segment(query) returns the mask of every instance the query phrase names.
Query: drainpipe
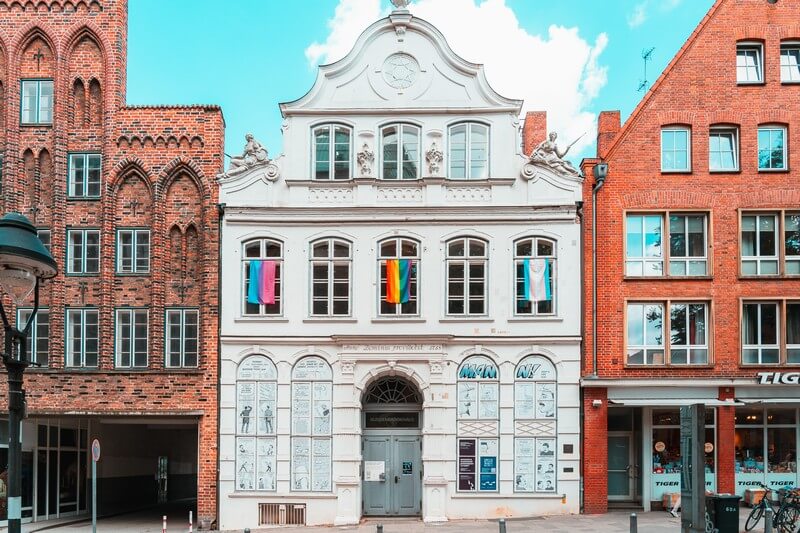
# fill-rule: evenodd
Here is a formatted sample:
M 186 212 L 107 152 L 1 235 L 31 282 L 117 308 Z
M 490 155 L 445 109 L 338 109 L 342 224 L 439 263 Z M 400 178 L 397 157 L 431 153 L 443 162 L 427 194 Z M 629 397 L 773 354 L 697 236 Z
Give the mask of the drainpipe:
M 585 284 L 585 257 L 583 253 L 584 249 L 584 223 L 583 200 L 576 202 L 576 214 L 579 225 L 579 245 L 580 285 L 582 291 Z M 581 458 L 580 465 L 579 490 L 579 513 L 583 515 L 584 509 L 584 486 L 583 461 Z M 582 296 L 580 299 L 580 315 L 581 351 L 582 355 L 585 347 L 583 340 L 583 333 L 585 330 L 585 303 Z M 579 427 L 583 429 L 584 421 L 583 392 L 581 387 L 580 392 L 579 417 Z
M 217 304 L 218 308 L 217 313 L 218 320 L 217 353 L 217 374 L 216 378 L 217 406 L 217 449 L 216 472 L 216 515 L 217 529 L 219 529 L 220 521 L 220 511 L 221 507 L 220 500 L 221 495 L 220 482 L 220 457 L 219 457 L 221 446 L 221 403 L 220 399 L 221 391 L 221 362 L 222 358 L 221 354 L 222 312 L 221 290 L 222 252 L 222 228 L 226 204 L 224 203 L 217 203 L 218 219 L 218 250 L 217 273 L 218 277 L 217 288 Z
M 597 207 L 597 194 L 604 184 L 608 171 L 608 163 L 600 162 L 593 167 L 593 173 L 596 183 L 592 190 L 592 371 L 592 378 L 598 378 L 597 361 L 597 256 L 597 217 L 596 213 Z

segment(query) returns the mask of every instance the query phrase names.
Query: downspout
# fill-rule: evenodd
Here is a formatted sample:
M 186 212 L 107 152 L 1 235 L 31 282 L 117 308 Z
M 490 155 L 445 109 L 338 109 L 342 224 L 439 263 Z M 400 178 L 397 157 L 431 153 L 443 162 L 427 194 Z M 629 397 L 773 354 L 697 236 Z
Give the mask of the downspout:
M 597 359 L 597 259 L 597 232 L 596 228 L 597 222 L 597 217 L 596 213 L 597 207 L 597 194 L 604 184 L 606 177 L 604 172 L 601 176 L 596 178 L 596 183 L 592 190 L 592 374 L 592 378 L 598 378 Z
M 585 274 L 584 239 L 584 224 L 583 201 L 578 201 L 576 204 L 576 216 L 578 220 L 579 228 L 579 245 L 580 285 L 583 291 Z M 583 464 L 582 453 L 581 458 L 579 486 L 579 513 L 583 515 L 584 509 L 584 485 Z M 584 353 L 583 333 L 585 330 L 585 303 L 582 296 L 580 299 L 580 310 L 581 354 Z M 580 392 L 579 417 L 579 427 L 583 429 L 584 419 L 583 392 L 581 387 Z
M 217 351 L 217 373 L 216 378 L 217 408 L 217 441 L 216 480 L 216 515 L 217 529 L 219 529 L 220 521 L 221 498 L 220 479 L 221 421 L 221 403 L 220 399 L 221 391 L 221 362 L 222 358 L 221 351 L 222 316 L 221 283 L 222 278 L 221 274 L 222 266 L 222 228 L 226 204 L 224 203 L 217 203 L 218 217 L 218 250 L 217 273 L 218 277 L 217 288 L 217 306 L 218 310 L 217 315 L 218 322 Z

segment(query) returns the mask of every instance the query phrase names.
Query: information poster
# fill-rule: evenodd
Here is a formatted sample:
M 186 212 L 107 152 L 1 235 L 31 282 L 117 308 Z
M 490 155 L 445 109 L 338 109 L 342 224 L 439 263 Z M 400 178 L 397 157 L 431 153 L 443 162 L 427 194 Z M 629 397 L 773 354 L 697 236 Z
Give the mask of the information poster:
M 484 491 L 491 492 L 497 490 L 498 468 L 498 439 L 471 439 L 459 439 L 458 460 L 458 490 L 470 492 L 475 491 Z
M 253 356 L 247 358 L 240 366 L 238 372 L 238 380 L 267 381 L 277 381 L 277 373 L 274 365 L 268 358 L 261 356 Z
M 536 438 L 536 492 L 554 492 L 556 489 L 556 474 L 555 439 L 549 438 Z
M 556 393 L 557 389 L 555 368 L 549 360 L 540 356 L 529 356 L 520 362 L 515 373 L 515 419 L 555 419 L 557 408 Z
M 309 491 L 311 487 L 311 437 L 292 437 L 291 478 L 292 491 Z
M 330 381 L 332 378 L 332 373 L 330 367 L 326 361 L 318 357 L 307 357 L 300 360 L 294 367 L 292 375 L 292 380 L 305 381 L 326 380 Z
M 458 491 L 473 491 L 477 490 L 476 481 L 476 443 L 475 439 L 459 439 L 458 462 Z
M 480 491 L 497 491 L 498 463 L 498 441 L 495 439 L 480 439 L 478 447 L 478 456 L 480 467 Z
M 535 408 L 534 382 L 517 382 L 515 385 L 515 418 L 520 419 L 535 419 Z
M 321 491 L 325 492 L 331 490 L 331 439 L 320 439 L 314 438 L 312 442 L 312 482 L 311 491 Z
M 535 488 L 535 439 L 531 438 L 517 438 L 515 441 L 515 481 L 514 488 L 515 492 L 534 492 Z
M 292 386 L 292 433 L 298 435 L 311 435 L 311 415 L 312 403 L 311 399 L 312 383 L 294 383 Z
M 364 466 L 364 481 L 370 481 L 372 482 L 381 481 L 381 477 L 385 472 L 385 461 L 365 461 Z
M 332 387 L 332 383 L 323 382 L 323 383 L 313 383 L 313 435 L 329 435 L 331 432 L 331 407 Z

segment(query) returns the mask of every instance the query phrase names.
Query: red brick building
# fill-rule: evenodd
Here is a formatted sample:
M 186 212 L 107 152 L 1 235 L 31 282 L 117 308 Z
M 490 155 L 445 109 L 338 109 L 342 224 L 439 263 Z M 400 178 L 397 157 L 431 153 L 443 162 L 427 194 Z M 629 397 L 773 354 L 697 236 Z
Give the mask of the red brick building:
M 44 285 L 32 343 L 32 358 L 41 365 L 26 372 L 28 416 L 23 428 L 23 518 L 36 521 L 87 512 L 91 439 L 99 438 L 104 452 L 98 467 L 100 513 L 181 499 L 197 500 L 196 517 L 213 518 L 216 514 L 217 433 L 218 230 L 217 191 L 213 177 L 222 170 L 224 121 L 217 106 L 126 106 L 127 1 L 123 0 L 54 0 L 31 2 L 0 0 L 0 156 L 2 160 L 2 212 L 18 211 L 31 218 L 59 264 L 59 276 Z M 7 451 L 0 446 L 0 464 L 5 465 Z M 20 308 L 15 316 L 19 322 L 29 313 Z
M 602 113 L 599 120 L 597 159 L 585 160 L 585 348 L 583 388 L 583 445 L 584 507 L 587 513 L 605 512 L 610 504 L 649 507 L 680 491 L 679 405 L 703 401 L 709 408 L 706 435 L 706 488 L 739 494 L 761 482 L 776 487 L 798 484 L 797 457 L 800 353 L 800 187 L 797 170 L 800 165 L 800 68 L 800 0 L 718 0 L 622 127 L 618 112 Z M 595 163 L 608 163 L 608 177 L 600 184 L 593 174 Z M 596 284 L 592 275 L 592 230 L 596 230 Z M 593 190 L 596 196 L 596 228 L 592 227 Z

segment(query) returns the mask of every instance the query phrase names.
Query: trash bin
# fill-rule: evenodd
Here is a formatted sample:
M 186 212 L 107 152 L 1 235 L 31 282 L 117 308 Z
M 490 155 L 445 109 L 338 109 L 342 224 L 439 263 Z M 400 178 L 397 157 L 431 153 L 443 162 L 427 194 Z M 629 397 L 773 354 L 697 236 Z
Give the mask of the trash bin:
M 739 529 L 739 504 L 740 496 L 732 494 L 712 494 L 707 496 L 707 512 L 712 523 L 719 533 L 738 533 Z

